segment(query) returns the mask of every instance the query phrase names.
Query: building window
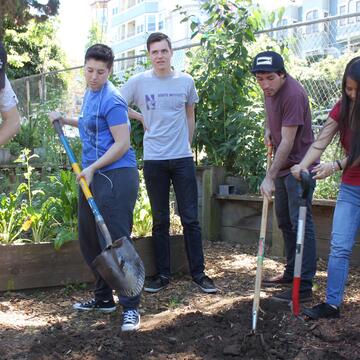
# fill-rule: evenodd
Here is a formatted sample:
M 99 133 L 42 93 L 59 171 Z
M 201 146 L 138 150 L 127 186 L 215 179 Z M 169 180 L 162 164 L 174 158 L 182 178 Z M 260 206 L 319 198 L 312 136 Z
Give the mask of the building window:
M 147 18 L 147 30 L 148 32 L 152 32 L 156 30 L 156 16 L 154 15 L 149 15 Z
M 278 33 L 278 39 L 283 39 L 287 37 L 288 35 L 288 29 L 283 29 L 285 30 L 280 30 L 276 33 Z M 283 19 L 277 23 L 277 27 L 287 26 L 288 25 L 288 21 L 287 19 Z
M 143 2 L 145 0 L 137 0 L 137 2 L 138 4 Z
M 121 40 L 125 39 L 126 29 L 126 28 L 125 24 L 122 24 L 121 27 Z
M 164 22 L 162 14 L 159 14 L 158 29 L 159 31 L 163 29 L 164 27 Z
M 144 24 L 139 24 L 141 25 L 137 25 L 137 29 L 136 30 L 137 34 L 143 33 L 144 31 Z
M 127 4 L 128 6 L 127 5 L 128 8 L 132 7 L 136 5 L 136 0 L 128 0 Z
M 127 67 L 131 67 L 135 65 L 135 58 L 131 58 L 133 59 L 127 59 L 126 66 Z M 132 50 L 127 52 L 127 57 L 134 57 L 135 55 L 135 50 Z
M 356 12 L 360 12 L 360 1 L 357 1 L 356 4 Z M 359 22 L 360 22 L 360 17 L 358 17 L 360 16 L 356 17 L 356 21 Z
M 119 8 L 117 7 L 116 7 L 112 9 L 112 15 L 114 15 L 118 14 L 118 12 Z
M 356 12 L 356 4 L 355 0 L 350 0 L 348 4 L 348 13 L 351 14 Z M 351 17 L 348 19 L 348 23 L 351 24 L 355 22 L 355 17 Z
M 313 11 L 309 11 L 306 15 L 306 21 L 310 21 L 315 20 L 319 18 L 319 11 L 317 10 L 311 10 Z M 319 24 L 312 24 L 306 26 L 306 34 L 316 33 L 319 32 Z
M 347 6 L 344 5 L 340 6 L 339 11 L 339 15 L 345 15 L 346 13 L 346 7 Z M 345 19 L 340 19 L 339 21 L 339 25 L 342 26 L 344 26 L 346 23 L 346 19 L 344 18 Z
M 130 37 L 135 35 L 135 28 L 136 30 L 135 24 L 135 20 L 128 23 L 128 28 L 127 37 Z

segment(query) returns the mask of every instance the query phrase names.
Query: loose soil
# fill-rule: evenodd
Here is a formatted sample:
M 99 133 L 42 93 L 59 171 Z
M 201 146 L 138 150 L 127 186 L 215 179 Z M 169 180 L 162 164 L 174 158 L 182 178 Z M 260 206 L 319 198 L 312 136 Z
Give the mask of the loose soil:
M 142 325 L 140 330 L 135 333 L 120 333 L 121 310 L 109 315 L 94 313 L 81 313 L 72 311 L 72 302 L 86 300 L 92 296 L 90 286 L 82 285 L 0 294 L 0 360 L 22 360 L 75 359 L 87 360 L 104 359 L 190 360 L 241 359 L 270 359 L 323 360 L 360 359 L 360 297 L 359 292 L 360 268 L 352 268 L 340 319 L 315 322 L 293 317 L 288 305 L 280 305 L 269 298 L 278 288 L 269 288 L 262 290 L 257 335 L 250 335 L 253 293 L 256 268 L 256 249 L 242 246 L 216 243 L 205 249 L 207 272 L 215 281 L 220 290 L 216 295 L 203 294 L 192 282 L 188 275 L 176 275 L 168 288 L 157 294 L 143 294 L 140 308 Z M 314 289 L 314 304 L 322 300 L 326 281 L 326 263 L 320 259 Z M 267 258 L 264 264 L 264 273 L 273 275 L 281 272 L 283 266 L 279 259 Z

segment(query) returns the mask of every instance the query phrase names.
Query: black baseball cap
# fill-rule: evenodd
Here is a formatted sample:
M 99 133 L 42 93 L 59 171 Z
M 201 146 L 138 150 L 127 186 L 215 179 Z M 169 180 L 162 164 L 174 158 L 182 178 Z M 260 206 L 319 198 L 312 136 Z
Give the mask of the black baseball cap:
M 5 86 L 5 68 L 7 61 L 7 54 L 4 47 L 2 43 L 0 41 L 0 90 L 4 88 Z
M 258 72 L 274 72 L 285 71 L 284 62 L 284 61 L 281 55 L 273 51 L 265 51 L 256 55 L 253 61 L 251 72 L 255 74 Z

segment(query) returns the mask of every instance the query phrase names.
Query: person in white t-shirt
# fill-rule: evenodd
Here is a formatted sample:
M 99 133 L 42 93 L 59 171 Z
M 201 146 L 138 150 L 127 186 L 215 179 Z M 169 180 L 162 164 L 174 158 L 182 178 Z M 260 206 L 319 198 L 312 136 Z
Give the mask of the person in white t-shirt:
M 155 293 L 167 286 L 170 282 L 170 249 L 169 228 L 170 224 L 169 201 L 169 191 L 171 182 L 174 188 L 182 224 L 190 271 L 194 283 L 207 293 L 213 293 L 218 292 L 212 279 L 205 275 L 205 269 L 200 226 L 198 221 L 197 186 L 194 163 L 191 148 L 195 124 L 195 105 L 199 100 L 192 77 L 186 73 L 174 71 L 171 66 L 171 60 L 173 53 L 169 37 L 162 33 L 158 32 L 150 34 L 147 41 L 147 48 L 149 57 L 152 64 L 152 69 L 136 75 L 130 78 L 120 91 L 130 107 L 133 103 L 140 109 L 141 114 L 129 108 L 129 117 L 142 122 L 145 132 L 143 141 L 144 149 L 144 176 L 151 205 L 153 220 L 152 236 L 154 240 L 157 271 L 157 275 L 145 285 L 144 291 Z
M 18 100 L 5 73 L 5 69 L 7 62 L 7 54 L 2 43 L 0 43 L 0 112 L 2 121 L 0 127 L 0 145 L 4 145 L 15 135 L 16 135 L 20 128 L 20 117 L 18 112 L 17 107 Z

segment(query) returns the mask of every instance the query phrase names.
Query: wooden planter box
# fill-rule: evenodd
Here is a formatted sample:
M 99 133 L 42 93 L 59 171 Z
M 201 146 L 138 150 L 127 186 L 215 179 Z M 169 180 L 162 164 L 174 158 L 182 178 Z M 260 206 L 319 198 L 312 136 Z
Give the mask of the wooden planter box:
M 4 291 L 67 285 L 76 283 L 91 282 L 94 280 L 93 275 L 84 261 L 81 254 L 78 241 L 72 241 L 64 245 L 60 250 L 56 251 L 51 243 L 0 246 L 0 291 Z M 136 249 L 144 262 L 147 277 L 156 274 L 155 260 L 152 237 L 134 239 Z M 171 236 L 171 260 L 173 273 L 182 272 L 188 272 L 188 267 L 183 238 L 182 236 Z

